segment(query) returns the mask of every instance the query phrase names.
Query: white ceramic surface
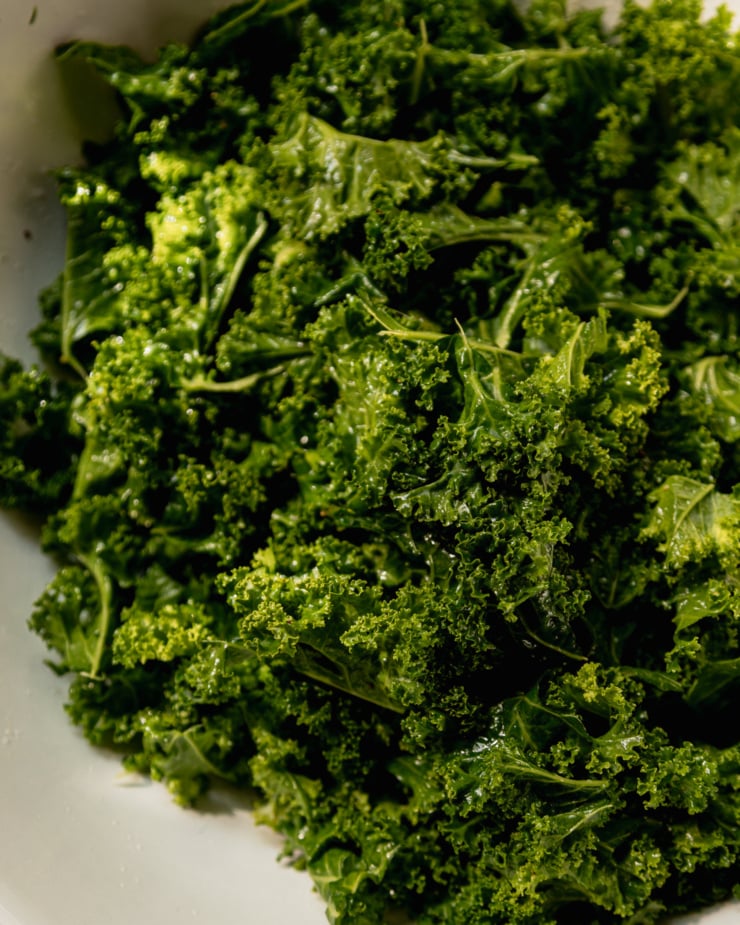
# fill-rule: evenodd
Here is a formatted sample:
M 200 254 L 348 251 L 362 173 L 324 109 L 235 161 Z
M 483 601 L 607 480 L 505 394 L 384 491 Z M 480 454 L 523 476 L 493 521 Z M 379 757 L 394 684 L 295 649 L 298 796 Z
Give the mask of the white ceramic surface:
M 33 530 L 17 519 L 0 514 L 0 925 L 181 925 L 190 921 L 216 925 L 319 925 L 327 920 L 307 877 L 275 862 L 280 842 L 271 832 L 255 826 L 245 804 L 234 794 L 216 793 L 203 811 L 185 811 L 174 805 L 163 787 L 122 775 L 118 758 L 90 747 L 66 720 L 62 708 L 66 684 L 43 665 L 44 647 L 25 627 L 33 602 L 52 573 L 50 565 L 39 552 Z M 131 44 L 149 52 L 165 38 L 186 38 L 196 24 L 227 0 L 0 0 L 0 349 L 31 359 L 25 335 L 36 319 L 36 291 L 55 276 L 63 256 L 63 222 L 47 172 L 51 167 L 76 159 L 78 144 L 49 53 L 57 43 L 77 37 Z M 733 906 L 690 919 L 691 925 L 739 925 L 740 907 Z

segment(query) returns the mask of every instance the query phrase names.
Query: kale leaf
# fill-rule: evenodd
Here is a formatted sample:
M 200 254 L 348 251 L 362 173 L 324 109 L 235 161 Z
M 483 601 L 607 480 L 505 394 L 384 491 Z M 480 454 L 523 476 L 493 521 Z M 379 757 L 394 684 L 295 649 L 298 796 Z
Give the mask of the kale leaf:
M 92 742 L 123 747 L 126 766 L 164 781 L 179 802 L 193 804 L 215 778 L 255 789 L 260 818 L 283 834 L 285 856 L 309 871 L 335 925 L 376 925 L 399 913 L 422 925 L 643 925 L 738 894 L 740 855 L 740 454 L 740 348 L 737 305 L 740 244 L 740 56 L 726 10 L 704 18 L 697 0 L 628 1 L 612 34 L 593 10 L 568 14 L 562 2 L 483 0 L 431 5 L 412 0 L 265 0 L 237 5 L 207 22 L 191 47 L 170 45 L 151 63 L 129 50 L 82 42 L 60 48 L 59 62 L 96 69 L 117 96 L 121 115 L 110 141 L 87 145 L 85 166 L 59 172 L 59 191 L 68 216 L 68 252 L 61 278 L 42 295 L 43 321 L 31 335 L 49 369 L 0 363 L 0 503 L 45 518 L 41 540 L 60 568 L 29 619 L 70 683 L 67 711 Z

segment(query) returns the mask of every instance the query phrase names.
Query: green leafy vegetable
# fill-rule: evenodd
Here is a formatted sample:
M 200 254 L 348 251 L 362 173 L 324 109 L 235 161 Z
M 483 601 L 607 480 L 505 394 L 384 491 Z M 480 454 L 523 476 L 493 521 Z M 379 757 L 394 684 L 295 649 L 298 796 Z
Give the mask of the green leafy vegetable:
M 32 335 L 50 371 L 3 359 L 0 369 L 0 502 L 44 516 L 43 545 L 60 566 L 29 621 L 70 679 L 68 713 L 94 743 L 121 745 L 127 766 L 164 781 L 179 801 L 192 804 L 215 777 L 257 790 L 260 818 L 283 834 L 286 856 L 309 871 L 335 925 L 376 925 L 399 913 L 422 925 L 643 925 L 738 894 L 740 861 L 740 346 L 738 322 L 740 231 L 740 55 L 726 10 L 704 19 L 697 0 L 628 1 L 612 36 L 593 10 L 567 15 L 561 2 L 482 0 L 430 5 L 412 1 L 263 0 L 232 7 L 209 22 L 190 48 L 169 45 L 152 64 L 126 49 L 77 42 L 60 50 L 60 63 L 93 66 L 116 92 L 122 113 L 111 141 L 88 146 L 85 168 L 62 170 L 58 181 L 69 227 L 66 266 L 42 298 L 43 321 Z

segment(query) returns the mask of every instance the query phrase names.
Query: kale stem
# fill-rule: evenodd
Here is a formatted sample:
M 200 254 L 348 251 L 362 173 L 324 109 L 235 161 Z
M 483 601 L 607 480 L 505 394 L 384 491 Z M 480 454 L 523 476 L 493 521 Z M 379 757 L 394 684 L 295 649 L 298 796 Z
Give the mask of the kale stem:
M 523 617 L 519 614 L 519 619 L 527 634 L 537 643 L 551 650 L 572 660 L 580 662 L 588 662 L 588 657 L 577 653 L 574 653 L 544 639 L 534 632 L 529 626 Z
M 383 336 L 394 337 L 412 342 L 437 342 L 451 337 L 445 332 L 425 330 L 416 330 L 407 328 L 400 324 L 394 325 L 391 316 L 383 310 L 376 309 L 363 300 L 364 307 L 371 316 L 381 325 L 382 329 L 379 333 Z M 472 348 L 479 351 L 516 357 L 521 357 L 518 353 L 496 344 L 473 338 L 468 338 L 458 321 L 455 322 L 467 345 Z
M 202 308 L 204 312 L 205 325 L 211 330 L 207 330 L 206 342 L 209 346 L 216 334 L 224 312 L 228 306 L 247 260 L 263 238 L 269 226 L 264 214 L 259 213 L 257 217 L 257 226 L 238 254 L 224 286 L 218 294 L 213 307 L 209 306 L 208 283 L 207 276 L 204 269 L 202 274 L 201 291 L 206 294 L 201 296 Z M 202 266 L 206 263 L 203 257 Z
M 203 769 L 217 777 L 227 781 L 233 780 L 233 776 L 227 774 L 216 766 L 206 758 L 202 751 L 195 743 L 191 737 L 191 733 L 198 727 L 191 727 L 180 734 L 180 737 L 184 740 L 195 755 L 199 763 L 202 765 Z
M 656 319 L 662 319 L 668 317 L 681 303 L 689 292 L 688 283 L 679 291 L 671 302 L 661 305 L 632 302 L 626 299 L 608 298 L 604 300 L 603 305 L 608 308 L 612 308 L 641 317 Z
M 494 340 L 496 346 L 501 349 L 507 348 L 509 344 L 514 330 L 519 320 L 520 302 L 522 297 L 526 291 L 530 279 L 534 271 L 535 263 L 531 258 L 517 287 L 508 300 L 499 316 L 495 320 L 496 333 Z
M 232 18 L 223 23 L 220 27 L 206 34 L 203 40 L 205 42 L 212 42 L 218 40 L 225 34 L 227 35 L 235 26 L 239 26 L 257 15 L 267 4 L 269 0 L 257 0 L 253 5 Z M 283 16 L 289 15 L 290 13 L 307 5 L 310 0 L 294 0 L 294 2 L 290 2 L 277 12 L 271 13 L 272 17 Z
M 409 97 L 409 103 L 412 107 L 418 102 L 425 68 L 426 59 L 431 47 L 429 44 L 425 20 L 421 17 L 419 25 L 421 41 L 416 57 L 412 79 L 411 89 Z
M 285 367 L 281 364 L 267 370 L 255 372 L 235 380 L 225 381 L 216 381 L 207 379 L 203 376 L 196 376 L 188 380 L 184 380 L 180 383 L 182 388 L 189 392 L 220 392 L 224 393 L 235 392 L 246 392 L 251 390 L 264 378 L 276 375 L 284 371 Z
M 585 46 L 581 47 L 563 46 L 556 48 L 506 48 L 500 51 L 487 53 L 478 53 L 461 50 L 448 49 L 430 45 L 428 54 L 432 57 L 444 62 L 448 62 L 452 64 L 477 64 L 487 69 L 496 61 L 506 61 L 519 64 L 528 61 L 569 58 L 575 59 L 601 53 L 602 49 L 594 48 Z
M 72 233 L 68 233 L 66 247 L 64 271 L 63 275 L 60 326 L 61 330 L 60 361 L 69 366 L 78 374 L 83 381 L 87 381 L 87 372 L 74 355 L 72 349 L 72 330 L 70 320 L 72 297 L 72 275 L 71 271 L 74 264 L 74 237 Z
M 88 569 L 96 583 L 100 603 L 98 636 L 95 649 L 91 659 L 91 665 L 89 673 L 89 677 L 96 679 L 100 677 L 100 669 L 108 638 L 112 617 L 111 603 L 112 591 L 112 586 L 110 578 L 106 572 L 100 559 L 95 555 L 88 556 L 78 552 L 78 559 Z
M 313 644 L 302 642 L 296 652 L 293 667 L 301 674 L 365 702 L 383 709 L 387 709 L 400 714 L 404 712 L 403 708 L 383 696 L 379 696 L 374 692 L 360 690 L 349 683 L 344 683 L 335 675 L 311 666 L 310 649 L 324 658 L 333 661 L 330 656 Z

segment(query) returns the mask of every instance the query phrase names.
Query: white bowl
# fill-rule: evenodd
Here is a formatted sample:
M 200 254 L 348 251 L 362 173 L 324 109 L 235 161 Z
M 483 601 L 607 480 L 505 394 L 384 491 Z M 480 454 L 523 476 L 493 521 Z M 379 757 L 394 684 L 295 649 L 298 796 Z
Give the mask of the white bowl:
M 193 921 L 216 925 L 318 925 L 327 921 L 308 877 L 276 862 L 281 842 L 270 831 L 255 826 L 243 799 L 220 790 L 202 811 L 186 811 L 174 805 L 164 787 L 122 775 L 118 757 L 90 747 L 66 720 L 62 708 L 67 684 L 44 665 L 44 646 L 25 627 L 33 603 L 53 571 L 38 549 L 36 535 L 18 519 L 0 514 L 0 921 L 0 925 L 168 925 Z M 149 53 L 165 39 L 182 39 L 226 0 L 67 0 L 0 0 L 0 349 L 12 355 L 33 358 L 25 336 L 37 317 L 37 290 L 53 279 L 62 264 L 64 225 L 48 170 L 78 158 L 78 140 L 50 54 L 59 41 L 82 38 L 130 44 Z M 696 925 L 738 925 L 740 907 L 730 906 L 686 920 Z

